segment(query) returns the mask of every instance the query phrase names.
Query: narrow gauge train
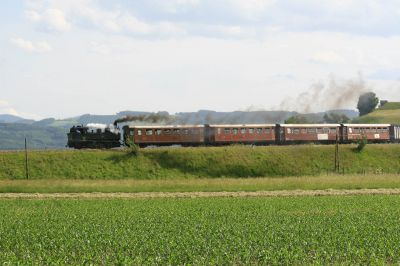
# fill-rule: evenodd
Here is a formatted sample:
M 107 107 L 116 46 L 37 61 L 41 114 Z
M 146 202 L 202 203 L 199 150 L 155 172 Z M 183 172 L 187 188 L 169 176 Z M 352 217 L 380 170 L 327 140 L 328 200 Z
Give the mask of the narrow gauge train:
M 238 143 L 259 145 L 278 144 L 292 144 L 312 142 L 317 143 L 333 143 L 337 141 L 341 143 L 350 143 L 365 138 L 370 142 L 400 142 L 400 126 L 387 124 L 246 124 L 244 125 L 211 125 L 157 126 L 127 126 L 123 127 L 125 144 L 128 140 L 142 147 L 153 145 L 159 146 L 168 145 L 196 146 L 203 145 L 209 145 L 214 146 Z
M 353 143 L 365 137 L 369 142 L 400 142 L 400 126 L 387 124 L 246 124 L 242 125 L 238 124 L 209 125 L 183 125 L 123 126 L 123 139 L 121 139 L 121 134 L 112 132 L 108 128 L 103 132 L 99 131 L 89 132 L 87 127 L 80 126 L 71 128 L 70 133 L 68 133 L 68 147 L 77 148 L 108 148 L 117 147 L 132 142 L 142 147 L 151 146 L 163 146 L 170 145 L 193 146 L 207 145 L 211 146 L 226 145 L 238 143 L 246 144 L 263 145 L 277 144 L 281 145 L 288 144 L 297 144 L 310 142 L 317 143 L 334 143 L 338 141 L 341 143 Z

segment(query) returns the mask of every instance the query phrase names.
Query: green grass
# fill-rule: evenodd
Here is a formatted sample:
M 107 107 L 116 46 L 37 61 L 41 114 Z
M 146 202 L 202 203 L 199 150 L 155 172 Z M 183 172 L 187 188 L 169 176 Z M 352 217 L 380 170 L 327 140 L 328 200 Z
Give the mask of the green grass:
M 204 192 L 233 191 L 262 191 L 285 190 L 293 190 L 297 189 L 306 190 L 331 189 L 400 188 L 400 175 L 326 175 L 325 176 L 270 178 L 234 178 L 180 179 L 158 180 L 134 180 L 130 179 L 116 180 L 77 180 L 55 179 L 29 180 L 0 180 L 0 193 L 69 193 L 92 192 L 127 192 L 131 193 L 144 192 L 196 192 L 200 191 Z
M 355 123 L 383 123 L 396 124 L 400 124 L 400 103 L 398 102 L 389 102 L 382 107 L 366 115 L 353 119 L 354 124 Z
M 330 172 L 334 165 L 334 145 L 298 145 L 296 146 L 278 146 L 260 147 L 240 146 L 218 147 L 182 148 L 158 148 L 141 150 L 140 156 L 136 157 L 122 151 L 29 151 L 29 171 L 31 179 L 180 179 L 233 177 L 275 177 L 321 175 Z M 340 150 L 341 165 L 346 174 L 369 173 L 387 173 L 396 174 L 400 173 L 400 145 L 392 144 L 368 144 L 361 153 L 355 152 L 356 145 L 341 145 Z M 0 152 L 0 179 L 25 179 L 24 152 Z
M 252 264 L 299 264 L 400 264 L 400 196 L 350 196 L 342 197 L 330 196 L 325 197 L 273 198 L 243 198 L 108 200 L 0 200 L 0 260 L 4 264 L 36 264 L 43 265 L 56 264 L 79 265 L 84 264 L 107 265 L 124 264 L 147 265 L 181 265 L 186 264 L 201 265 Z
M 280 147 L 276 146 L 251 148 L 246 146 L 194 148 L 177 149 L 172 148 L 143 150 L 141 156 L 135 157 L 120 151 L 39 151 L 30 153 L 30 170 L 31 178 L 90 178 L 113 179 L 117 178 L 156 179 L 206 177 L 241 177 L 319 175 L 332 168 L 333 162 L 333 146 L 323 146 L 304 145 Z M 345 145 L 341 148 L 343 165 L 348 173 L 359 172 L 364 170 L 373 171 L 397 172 L 400 168 L 400 145 L 369 145 L 361 154 L 353 151 L 354 146 Z M 24 178 L 24 153 L 18 152 L 0 153 L 1 168 L 0 178 Z
M 378 109 L 380 110 L 391 110 L 400 109 L 400 102 L 389 102 L 387 103 L 383 106 Z

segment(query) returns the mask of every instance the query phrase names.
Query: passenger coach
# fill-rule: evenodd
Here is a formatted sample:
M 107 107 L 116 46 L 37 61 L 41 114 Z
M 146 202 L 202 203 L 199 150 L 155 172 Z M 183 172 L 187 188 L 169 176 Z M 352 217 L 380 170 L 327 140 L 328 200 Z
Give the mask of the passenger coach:
M 335 142 L 337 137 L 339 138 L 340 130 L 340 124 L 277 124 L 279 135 L 277 141 L 281 144 L 298 143 L 305 142 L 309 142 L 330 143 Z
M 241 125 L 235 124 L 232 125 L 226 124 L 224 125 L 206 125 L 206 140 L 207 144 L 220 145 L 239 143 L 247 144 L 264 145 L 268 144 L 275 143 L 275 138 L 276 124 L 245 124 Z
M 371 142 L 389 142 L 391 139 L 390 133 L 390 129 L 391 125 L 389 124 L 343 124 L 342 129 L 342 142 L 347 143 L 356 141 L 365 138 Z
M 124 126 L 125 139 L 125 143 L 129 140 L 142 147 L 153 145 L 163 146 L 164 145 L 175 145 L 190 146 L 203 145 L 205 136 L 204 125 L 169 125 L 163 126 Z

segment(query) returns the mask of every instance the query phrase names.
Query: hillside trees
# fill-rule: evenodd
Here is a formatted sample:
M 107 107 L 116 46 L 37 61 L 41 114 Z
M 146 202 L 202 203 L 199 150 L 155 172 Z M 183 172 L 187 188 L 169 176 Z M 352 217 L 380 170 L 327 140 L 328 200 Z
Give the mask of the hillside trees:
M 360 96 L 358 101 L 357 108 L 359 110 L 360 116 L 362 116 L 372 112 L 376 107 L 379 102 L 379 100 L 375 93 L 372 92 L 368 92 L 361 95 Z

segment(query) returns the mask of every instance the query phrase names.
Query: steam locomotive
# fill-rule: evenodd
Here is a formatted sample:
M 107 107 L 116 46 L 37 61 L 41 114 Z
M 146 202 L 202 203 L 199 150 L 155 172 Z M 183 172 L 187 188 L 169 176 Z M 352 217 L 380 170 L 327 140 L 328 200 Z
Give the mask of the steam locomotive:
M 68 147 L 80 149 L 81 148 L 109 148 L 118 147 L 134 143 L 140 147 L 153 146 L 179 145 L 184 146 L 199 146 L 204 145 L 213 146 L 234 144 L 239 143 L 244 144 L 265 145 L 278 144 L 282 145 L 286 144 L 317 143 L 349 143 L 356 142 L 364 138 L 369 142 L 383 143 L 388 142 L 400 142 L 400 125 L 382 124 L 232 124 L 212 125 L 206 124 L 204 125 L 163 125 L 141 126 L 124 126 L 122 132 L 122 138 L 120 132 L 113 132 L 108 128 L 101 130 L 91 131 L 86 127 L 80 126 L 72 127 L 68 136 Z

